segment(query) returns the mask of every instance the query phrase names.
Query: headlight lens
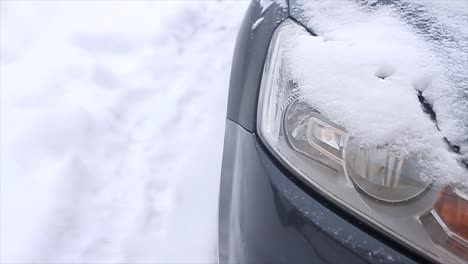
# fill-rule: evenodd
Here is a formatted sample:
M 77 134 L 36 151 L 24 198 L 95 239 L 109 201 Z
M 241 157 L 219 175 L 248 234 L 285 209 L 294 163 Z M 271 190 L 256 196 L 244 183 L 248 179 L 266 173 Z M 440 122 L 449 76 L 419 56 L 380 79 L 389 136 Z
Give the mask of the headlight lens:
M 384 232 L 432 258 L 442 263 L 465 263 L 468 259 L 468 207 L 466 189 L 459 187 L 445 187 L 423 176 L 426 168 L 410 155 L 402 156 L 393 152 L 385 146 L 370 146 L 363 143 L 360 139 L 348 134 L 346 129 L 329 120 L 301 97 L 300 91 L 287 66 L 287 55 L 288 41 L 293 37 L 312 37 L 302 27 L 287 19 L 276 31 L 271 42 L 262 80 L 258 113 L 258 131 L 263 142 L 288 167 L 322 193 L 379 227 Z
M 377 146 L 369 147 L 363 147 L 355 138 L 348 138 L 345 150 L 346 158 L 344 162 L 345 168 L 345 172 L 352 180 L 358 188 L 368 195 L 378 200 L 386 202 L 401 202 L 409 200 L 416 197 L 424 191 L 431 184 L 430 180 L 421 178 L 419 172 L 423 170 L 418 166 L 417 162 L 408 157 L 400 157 L 393 154 L 384 147 Z

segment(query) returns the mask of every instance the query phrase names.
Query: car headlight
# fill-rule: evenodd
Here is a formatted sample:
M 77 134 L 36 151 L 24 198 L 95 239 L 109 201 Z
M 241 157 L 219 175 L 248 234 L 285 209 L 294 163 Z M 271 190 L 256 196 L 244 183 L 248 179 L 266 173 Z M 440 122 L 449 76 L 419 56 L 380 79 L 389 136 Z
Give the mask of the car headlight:
M 375 225 L 385 233 L 434 260 L 445 263 L 464 263 L 468 261 L 468 197 L 466 188 L 458 186 L 445 186 L 424 176 L 425 167 L 419 164 L 412 155 L 401 156 L 382 146 L 365 145 L 360 139 L 349 134 L 346 129 L 332 122 L 301 97 L 299 88 L 286 65 L 287 58 L 286 46 L 291 37 L 310 34 L 292 20 L 287 20 L 278 27 L 273 36 L 265 63 L 260 92 L 258 114 L 258 127 L 259 135 L 263 142 L 283 163 L 317 190 L 344 207 Z

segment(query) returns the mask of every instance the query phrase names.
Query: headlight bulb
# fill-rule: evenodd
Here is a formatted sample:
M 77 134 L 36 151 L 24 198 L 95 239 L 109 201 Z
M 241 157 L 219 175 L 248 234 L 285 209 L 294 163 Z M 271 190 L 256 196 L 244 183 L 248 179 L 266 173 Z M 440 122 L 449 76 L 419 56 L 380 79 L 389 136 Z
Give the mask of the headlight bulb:
M 375 146 L 362 146 L 358 140 L 354 138 L 349 138 L 346 144 L 344 155 L 345 155 L 344 162 L 345 173 L 359 189 L 366 194 L 378 200 L 388 202 L 401 202 L 409 200 L 421 194 L 432 182 L 422 178 L 418 164 L 409 157 L 400 157 L 383 147 Z

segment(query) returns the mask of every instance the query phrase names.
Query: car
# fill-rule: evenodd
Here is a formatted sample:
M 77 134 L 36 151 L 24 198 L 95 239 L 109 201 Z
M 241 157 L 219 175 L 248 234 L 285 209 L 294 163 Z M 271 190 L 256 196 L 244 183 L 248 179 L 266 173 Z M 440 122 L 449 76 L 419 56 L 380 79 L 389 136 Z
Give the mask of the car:
M 454 186 L 442 187 L 429 180 L 412 179 L 404 187 L 399 178 L 402 170 L 408 169 L 409 165 L 402 165 L 403 161 L 386 154 L 386 165 L 381 165 L 391 176 L 380 178 L 381 183 L 360 174 L 358 166 L 346 160 L 363 160 L 359 153 L 366 149 L 349 137 L 344 127 L 335 123 L 307 102 L 302 102 L 292 95 L 282 103 L 274 100 L 297 88 L 294 82 L 283 81 L 277 65 L 281 42 L 290 39 L 291 30 L 312 38 L 319 37 L 298 0 L 284 1 L 251 1 L 240 29 L 234 52 L 230 81 L 219 198 L 218 257 L 220 263 L 468 263 L 468 196 L 465 188 Z M 436 110 L 426 97 L 424 88 L 413 93 L 418 117 L 424 116 L 437 132 L 443 130 L 437 124 Z M 466 151 L 467 141 L 452 142 L 447 136 L 441 142 L 456 161 L 448 166 L 461 168 L 461 174 L 467 175 Z M 413 26 L 431 32 L 433 39 L 440 40 L 442 32 L 433 17 L 417 20 Z M 379 5 L 394 5 L 400 1 L 364 1 L 369 9 Z M 393 72 L 384 67 L 376 76 L 376 82 L 384 82 Z M 302 139 L 292 136 L 305 117 L 305 128 Z M 424 8 L 405 12 L 407 16 L 423 16 Z M 323 1 L 330 5 L 342 5 L 345 1 Z M 381 149 L 375 148 L 374 155 L 381 155 Z M 461 80 L 466 90 L 466 78 Z M 466 51 L 459 56 L 466 59 Z M 388 162 L 395 164 L 392 171 Z M 391 50 L 390 44 L 382 48 Z M 398 8 L 410 8 L 401 4 Z M 308 71 L 318 70 L 312 66 Z M 411 56 L 411 51 L 404 56 Z

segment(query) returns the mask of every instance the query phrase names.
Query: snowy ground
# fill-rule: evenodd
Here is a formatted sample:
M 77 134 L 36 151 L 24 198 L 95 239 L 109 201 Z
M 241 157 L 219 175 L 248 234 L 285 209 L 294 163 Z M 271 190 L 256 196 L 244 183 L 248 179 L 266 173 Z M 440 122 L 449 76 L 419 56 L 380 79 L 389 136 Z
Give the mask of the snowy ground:
M 238 27 L 248 3 L 244 1 L 33 1 L 1 1 L 0 115 L 0 193 L 1 203 L 0 262 L 108 263 L 113 262 L 164 263 L 211 263 L 216 262 L 217 200 L 230 63 Z

